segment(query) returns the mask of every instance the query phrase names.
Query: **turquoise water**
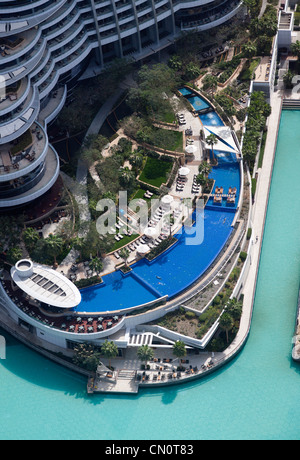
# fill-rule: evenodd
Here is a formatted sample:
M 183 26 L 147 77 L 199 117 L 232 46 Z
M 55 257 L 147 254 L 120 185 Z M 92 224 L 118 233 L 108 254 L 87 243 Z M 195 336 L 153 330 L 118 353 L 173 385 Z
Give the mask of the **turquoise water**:
M 291 360 L 291 340 L 293 335 L 300 274 L 300 246 L 299 242 L 300 212 L 299 201 L 290 198 L 300 195 L 300 156 L 299 152 L 300 134 L 299 130 L 300 112 L 283 112 L 275 163 L 253 314 L 253 320 L 248 341 L 239 355 L 222 369 L 208 377 L 197 382 L 164 389 L 141 391 L 138 396 L 85 396 L 86 381 L 34 353 L 10 338 L 6 361 L 0 361 L 0 380 L 1 384 L 0 401 L 1 414 L 0 439 L 162 439 L 172 440 L 191 439 L 300 439 L 299 421 L 300 415 L 300 366 Z

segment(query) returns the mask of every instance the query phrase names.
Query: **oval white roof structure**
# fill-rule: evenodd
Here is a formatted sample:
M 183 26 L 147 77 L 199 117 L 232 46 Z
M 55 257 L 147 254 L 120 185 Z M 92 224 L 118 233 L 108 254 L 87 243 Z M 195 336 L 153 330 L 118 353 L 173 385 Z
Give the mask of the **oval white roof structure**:
M 11 277 L 15 284 L 24 292 L 33 298 L 38 300 L 43 303 L 59 308 L 65 308 L 67 309 L 77 307 L 81 301 L 81 294 L 77 287 L 67 278 L 62 274 L 46 266 L 34 263 L 29 260 L 20 260 L 15 266 L 11 268 Z

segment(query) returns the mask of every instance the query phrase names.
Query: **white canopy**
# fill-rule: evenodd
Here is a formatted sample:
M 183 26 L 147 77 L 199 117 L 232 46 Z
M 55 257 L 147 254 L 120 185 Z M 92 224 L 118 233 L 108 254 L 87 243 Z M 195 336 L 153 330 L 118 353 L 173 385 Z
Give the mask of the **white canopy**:
M 187 176 L 189 174 L 190 170 L 189 168 L 185 167 L 181 167 L 178 172 L 179 175 L 182 176 Z
M 174 200 L 174 198 L 170 195 L 164 195 L 161 200 L 162 203 L 165 204 L 171 204 Z
M 144 232 L 144 234 L 148 237 L 155 238 L 158 234 L 158 232 L 156 228 L 152 227 L 147 227 Z
M 213 146 L 213 150 L 226 152 L 231 152 L 237 153 L 238 151 L 236 144 L 231 133 L 231 129 L 225 126 L 217 127 L 204 126 L 204 130 L 205 140 L 209 135 L 214 134 L 217 138 L 217 143 Z M 206 149 L 211 149 L 210 145 L 206 144 Z
M 191 154 L 196 152 L 197 151 L 197 147 L 194 145 L 188 145 L 187 147 L 186 145 L 185 152 Z
M 140 254 L 145 254 L 150 251 L 150 247 L 146 244 L 140 244 L 137 248 L 137 252 Z

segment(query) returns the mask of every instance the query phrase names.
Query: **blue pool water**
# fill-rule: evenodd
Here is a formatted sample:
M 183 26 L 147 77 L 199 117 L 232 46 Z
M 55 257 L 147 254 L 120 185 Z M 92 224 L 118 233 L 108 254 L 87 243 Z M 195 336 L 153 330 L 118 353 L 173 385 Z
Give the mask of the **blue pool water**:
M 125 277 L 119 272 L 114 273 L 103 276 L 103 285 L 82 290 L 82 301 L 76 310 L 84 312 L 99 312 L 119 310 L 141 305 L 167 295 L 170 299 L 179 294 L 201 277 L 219 254 L 223 248 L 232 230 L 231 226 L 239 197 L 240 189 L 240 169 L 235 155 L 216 151 L 215 154 L 218 158 L 218 166 L 212 168 L 210 177 L 216 180 L 215 186 L 223 186 L 225 195 L 230 187 L 237 187 L 236 202 L 228 205 L 225 199 L 220 204 L 216 204 L 210 199 L 204 212 L 199 214 L 194 226 L 195 232 L 194 236 L 183 230 L 181 234 L 175 235 L 179 242 L 165 253 L 158 257 L 150 264 L 144 259 L 131 266 L 132 272 Z M 199 96 L 195 96 L 195 100 L 200 100 L 205 103 Z M 188 91 L 183 87 L 182 93 Z
M 185 87 L 182 88 L 178 91 L 184 96 L 189 96 L 193 94 L 193 92 L 189 89 Z
M 205 100 L 201 98 L 197 95 L 189 97 L 188 96 L 188 101 L 190 102 L 194 109 L 194 110 L 199 111 L 209 108 L 210 106 Z
M 1 384 L 0 401 L 1 412 L 0 439 L 11 440 L 19 439 L 114 440 L 223 440 L 299 440 L 300 397 L 300 366 L 291 360 L 291 349 L 300 276 L 300 246 L 299 242 L 300 212 L 298 200 L 290 200 L 287 206 L 285 189 L 293 196 L 300 196 L 299 170 L 300 112 L 284 111 L 282 115 L 264 236 L 250 334 L 244 348 L 236 358 L 220 370 L 201 380 L 188 384 L 152 390 L 141 390 L 137 396 L 117 395 L 86 395 L 86 379 L 70 372 L 33 352 L 8 336 L 7 360 L 0 360 L 0 380 Z
M 209 112 L 205 114 L 200 114 L 199 117 L 201 121 L 204 126 L 223 126 L 224 124 L 223 122 L 216 112 Z
M 239 194 L 240 194 L 240 171 L 239 164 L 234 159 L 233 154 L 215 151 L 215 155 L 218 159 L 218 166 L 214 167 L 210 173 L 209 177 L 214 179 L 215 183 L 213 191 L 213 195 L 215 193 L 216 187 L 223 187 L 223 194 L 228 194 L 229 188 L 237 188 L 236 196 L 235 204 L 228 204 L 226 198 L 223 198 L 221 206 L 223 208 L 227 208 L 234 209 L 237 207 Z M 207 206 L 220 207 L 220 204 L 213 203 L 213 199 L 214 198 L 210 197 Z
M 160 297 L 157 292 L 139 281 L 131 275 L 124 277 L 120 271 L 117 271 L 103 277 L 104 284 L 97 287 L 92 287 L 81 290 L 82 300 L 80 306 L 77 308 L 82 312 L 101 312 L 127 308 L 149 302 L 159 297 Z
M 234 215 L 226 213 L 221 210 L 205 210 L 200 212 L 191 232 L 183 230 L 181 234 L 174 235 L 178 240 L 177 244 L 164 254 L 156 259 L 150 264 L 144 259 L 132 265 L 133 271 L 124 278 L 120 271 L 103 276 L 104 285 L 88 288 L 81 290 L 82 300 L 77 311 L 96 312 L 128 308 L 146 303 L 163 296 L 167 295 L 171 298 L 177 295 L 201 276 L 223 248 L 232 230 L 231 225 Z

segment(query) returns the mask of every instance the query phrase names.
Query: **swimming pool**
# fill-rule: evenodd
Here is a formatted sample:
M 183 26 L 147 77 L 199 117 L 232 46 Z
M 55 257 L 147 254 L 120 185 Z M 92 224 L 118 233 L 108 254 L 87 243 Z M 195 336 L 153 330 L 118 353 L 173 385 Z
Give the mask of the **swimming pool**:
M 171 298 L 175 297 L 193 283 L 204 273 L 221 251 L 232 231 L 231 225 L 235 214 L 229 214 L 222 210 L 212 210 L 206 209 L 198 215 L 192 230 L 186 229 L 174 236 L 179 240 L 174 246 L 150 263 L 144 258 L 131 266 L 132 272 L 125 276 L 119 271 L 103 276 L 103 285 L 95 286 L 81 290 L 82 301 L 76 310 L 83 312 L 99 312 L 110 311 L 138 306 L 167 295 Z
M 215 151 L 215 155 L 218 160 L 218 165 L 213 168 L 209 176 L 211 178 L 215 180 L 215 184 L 212 192 L 214 195 L 217 187 L 223 187 L 223 194 L 228 194 L 229 188 L 236 188 L 236 198 L 234 204 L 228 204 L 226 196 L 222 199 L 222 203 L 217 204 L 213 202 L 214 198 L 210 197 L 208 201 L 207 206 L 219 207 L 233 209 L 235 210 L 238 203 L 240 192 L 240 167 L 237 161 L 234 161 L 234 154 L 223 152 Z
M 209 112 L 205 114 L 199 114 L 199 117 L 203 125 L 210 126 L 223 126 L 224 124 L 220 117 L 219 116 L 216 112 Z
M 179 88 L 179 92 L 184 96 L 189 96 L 193 94 L 193 92 L 188 88 L 184 87 L 180 89 Z
M 150 302 L 160 297 L 159 293 L 154 290 L 151 286 L 147 286 L 130 274 L 125 277 L 122 275 L 121 271 L 117 271 L 103 277 L 103 284 L 87 288 L 81 290 L 82 301 L 77 309 L 82 312 L 102 312 L 128 308 L 134 306 Z
M 189 97 L 188 96 L 188 100 L 191 104 L 195 110 L 195 111 L 199 111 L 210 108 L 211 106 L 203 99 L 197 95 Z
M 235 155 L 231 153 L 215 151 L 218 161 L 218 165 L 213 167 L 209 177 L 215 179 L 215 186 L 224 187 L 224 194 L 228 193 L 229 186 L 237 188 L 235 204 L 228 204 L 225 199 L 219 204 L 213 203 L 213 198 L 209 200 L 203 213 L 199 213 L 193 228 L 195 232 L 194 236 L 189 234 L 189 230 L 183 228 L 182 233 L 175 235 L 179 242 L 155 259 L 151 264 L 144 258 L 131 266 L 132 270 L 125 278 L 120 271 L 103 276 L 103 284 L 82 290 L 82 301 L 77 310 L 83 312 L 99 312 L 121 310 L 145 304 L 161 297 L 168 296 L 170 300 L 185 290 L 201 277 L 221 252 L 232 231 L 231 227 L 239 198 L 240 190 L 240 168 Z M 188 90 L 184 88 L 179 91 L 184 92 L 188 95 Z M 217 116 L 213 111 L 207 115 Z M 199 96 L 194 96 L 200 100 L 204 102 Z

